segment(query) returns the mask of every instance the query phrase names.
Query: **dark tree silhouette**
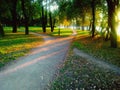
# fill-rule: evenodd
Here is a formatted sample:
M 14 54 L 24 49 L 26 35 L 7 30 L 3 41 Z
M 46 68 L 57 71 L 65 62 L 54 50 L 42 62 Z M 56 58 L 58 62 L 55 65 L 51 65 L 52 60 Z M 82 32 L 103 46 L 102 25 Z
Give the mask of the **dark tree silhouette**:
M 28 28 L 29 22 L 29 17 L 27 13 L 26 6 L 25 7 L 26 0 L 21 0 L 21 3 L 23 12 L 24 18 L 25 30 L 25 34 L 28 35 L 29 33 L 29 26 Z
M 0 22 L 0 36 L 3 37 L 5 35 L 4 32 L 2 24 Z
M 96 36 L 95 35 L 95 20 L 96 16 L 95 18 L 96 7 L 95 0 L 92 0 L 91 4 L 92 10 L 92 37 Z
M 54 31 L 55 21 L 55 20 L 52 16 L 51 12 L 49 12 L 49 16 L 50 20 L 49 19 L 50 23 L 51 31 L 52 33 Z
M 44 33 L 46 33 L 47 20 L 47 11 L 45 14 L 44 7 L 42 5 L 42 28 Z
M 111 43 L 111 47 L 116 48 L 117 46 L 117 38 L 116 25 L 115 16 L 116 10 L 119 4 L 119 0 L 105 0 L 107 1 L 108 9 L 108 25 L 111 30 L 110 37 Z
M 11 12 L 12 18 L 12 25 L 13 29 L 12 32 L 15 33 L 17 32 L 17 1 L 19 0 L 9 0 L 9 7 Z

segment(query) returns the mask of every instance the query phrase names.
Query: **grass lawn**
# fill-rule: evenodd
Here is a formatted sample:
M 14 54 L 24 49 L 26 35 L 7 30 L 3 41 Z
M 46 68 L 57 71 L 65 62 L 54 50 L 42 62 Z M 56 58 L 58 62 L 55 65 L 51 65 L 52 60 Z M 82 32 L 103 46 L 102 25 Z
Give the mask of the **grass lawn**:
M 72 35 L 72 29 L 62 28 L 60 30 L 60 36 L 59 33 L 59 28 L 55 27 L 54 29 L 54 33 L 53 31 L 52 33 L 50 27 L 47 27 L 46 29 L 46 33 L 44 33 L 45 34 L 47 34 L 51 36 L 58 37 L 64 37 Z M 43 34 L 43 31 L 42 32 L 42 27 L 36 26 L 30 26 L 29 29 L 30 32 L 34 32 L 38 33 Z M 24 27 L 19 27 L 18 30 L 23 31 L 24 31 Z M 6 27 L 6 29 L 10 29 L 10 27 Z M 11 29 L 11 31 L 12 31 L 12 30 Z
M 11 61 L 16 59 L 21 56 L 25 55 L 30 49 L 35 47 L 40 44 L 42 44 L 43 41 L 41 37 L 39 36 L 31 35 L 33 34 L 28 35 L 24 35 L 24 32 L 20 32 L 19 29 L 17 33 L 11 33 L 12 30 L 11 27 L 5 27 L 5 34 L 6 36 L 2 38 L 0 38 L 0 67 L 4 66 L 5 64 Z
M 54 30 L 54 32 L 51 32 L 51 30 L 49 26 L 47 29 L 46 27 L 46 33 L 44 34 L 47 34 L 51 36 L 58 37 L 64 37 L 72 35 L 72 30 L 71 29 L 63 28 L 65 29 L 61 28 L 60 31 L 60 35 L 59 32 L 59 28 L 56 27 Z M 42 28 L 40 27 L 30 27 L 30 31 L 39 33 L 43 33 Z
M 111 63 L 120 67 L 120 57 L 119 52 L 120 54 L 120 48 L 110 48 L 110 41 L 105 42 L 103 39 L 103 38 L 98 37 L 92 38 L 89 36 L 89 32 L 85 31 L 80 31 L 77 33 L 79 33 L 74 39 L 71 46 L 71 50 L 70 50 L 68 55 L 65 61 L 59 68 L 60 69 L 56 76 L 55 80 L 51 83 L 51 85 L 50 89 L 53 90 L 119 90 L 120 88 L 120 75 L 116 74 L 113 72 L 112 71 L 101 68 L 90 62 L 84 58 L 74 55 L 72 51 L 73 48 L 77 48 L 89 54 L 94 56 L 95 57 L 100 58 L 106 62 L 107 62 Z
M 84 51 L 85 52 L 86 52 L 94 56 L 95 57 L 97 57 L 105 61 L 113 64 L 118 66 L 119 68 L 120 66 L 120 47 L 116 48 L 111 48 L 110 45 L 110 41 L 104 41 L 103 38 L 99 37 L 92 38 L 88 35 L 86 34 L 83 34 L 76 36 L 72 45 L 73 49 L 74 47 Z
M 120 48 L 115 48 L 117 49 L 111 48 L 110 47 L 110 41 L 105 42 L 102 38 L 98 37 L 96 38 L 92 38 L 89 36 L 89 32 L 87 31 L 83 31 L 77 30 L 78 35 L 76 36 L 75 37 L 74 41 L 72 45 L 73 49 L 74 47 L 84 51 L 85 52 L 86 52 L 93 55 L 94 56 L 103 59 L 101 60 L 106 60 L 104 61 L 109 62 L 116 65 L 120 67 L 120 57 L 119 52 L 120 54 Z M 62 29 L 61 27 L 60 32 L 60 36 L 63 37 L 69 36 L 72 35 L 72 30 L 70 29 Z M 30 31 L 30 32 L 43 33 L 42 30 L 42 28 L 41 27 L 31 26 L 29 27 Z M 59 28 L 55 28 L 54 32 L 51 33 L 50 31 L 50 27 L 45 30 L 47 30 L 46 34 L 57 37 L 58 35 L 59 37 L 58 31 L 59 33 Z M 7 31 L 7 33 L 11 33 L 12 29 L 11 27 L 5 27 L 5 31 Z M 18 29 L 19 31 L 23 31 L 24 29 L 24 27 L 19 27 Z M 120 44 L 119 45 L 120 47 Z
M 54 36 L 58 37 L 56 36 L 64 37 L 72 35 L 72 30 L 71 29 L 63 28 L 65 29 L 60 29 L 60 35 L 59 32 L 59 28 L 55 28 L 54 32 L 50 33 L 49 34 L 49 35 Z
M 102 69 L 104 68 L 99 68 L 99 67 L 83 58 L 82 58 L 71 53 L 72 54 L 69 54 L 66 60 L 63 65 L 60 66 L 60 70 L 59 71 L 56 75 L 56 79 L 51 83 L 50 90 L 119 90 L 120 88 L 120 76 L 108 70 Z
M 118 48 L 111 48 L 110 45 L 110 40 L 108 41 L 106 41 L 102 38 L 98 36 L 97 36 L 94 38 L 93 39 L 90 35 L 90 32 L 89 31 L 85 31 L 77 30 L 78 35 L 77 36 L 76 35 L 72 44 L 72 48 L 77 48 L 85 52 L 94 56 L 95 57 L 101 58 L 100 59 L 112 64 L 117 65 L 119 67 L 120 67 L 120 43 L 118 43 L 119 48 L 118 46 Z M 66 36 L 69 36 L 72 34 L 72 30 L 70 29 L 64 29 L 62 30 L 61 31 L 61 36 L 65 36 L 65 35 L 66 34 Z M 54 32 L 53 35 L 54 36 L 55 36 Z M 64 32 L 69 32 L 67 33 Z
M 110 48 L 110 41 L 105 42 L 103 39 L 99 37 L 91 38 L 88 31 L 82 31 L 78 30 L 78 35 L 76 36 L 75 37 L 72 43 L 70 51 L 64 63 L 59 67 L 60 69 L 58 73 L 55 75 L 57 75 L 55 79 L 51 85 L 51 90 L 119 90 L 120 86 L 120 76 L 116 74 L 111 71 L 100 68 L 94 64 L 90 62 L 84 58 L 82 58 L 73 54 L 72 50 L 73 48 L 77 48 L 83 51 L 96 57 L 100 58 L 105 61 L 111 63 L 120 67 L 120 57 L 119 52 L 120 54 L 120 48 Z M 39 43 L 40 45 L 42 41 L 41 37 L 36 36 L 32 35 L 24 35 L 24 32 L 19 32 L 16 34 L 11 33 L 11 31 L 10 27 L 5 27 L 6 35 L 4 38 L 0 39 L 0 66 L 2 66 L 6 63 L 12 60 L 14 60 L 20 56 L 24 55 L 32 48 L 38 45 Z M 61 37 L 64 37 L 69 36 L 72 34 L 72 30 L 70 29 L 61 29 Z M 50 31 L 50 28 L 47 28 L 47 32 L 46 34 L 57 37 L 58 35 L 58 30 L 56 27 L 55 30 L 52 34 Z M 30 31 L 40 33 L 42 33 L 42 29 L 38 27 L 30 27 Z M 23 26 L 18 29 L 21 30 L 19 31 L 24 30 Z

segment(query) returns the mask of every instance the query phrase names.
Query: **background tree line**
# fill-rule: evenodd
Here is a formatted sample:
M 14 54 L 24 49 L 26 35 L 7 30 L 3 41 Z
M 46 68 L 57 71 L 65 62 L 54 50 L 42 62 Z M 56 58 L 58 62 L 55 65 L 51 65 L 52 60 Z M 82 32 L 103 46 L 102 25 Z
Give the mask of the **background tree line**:
M 64 22 L 66 19 L 71 24 L 74 19 L 76 22 L 76 26 L 81 26 L 79 27 L 83 30 L 87 27 L 91 32 L 91 36 L 93 37 L 95 36 L 97 32 L 98 26 L 100 27 L 99 30 L 101 35 L 105 35 L 105 40 L 111 39 L 111 47 L 117 48 L 117 30 L 116 25 L 119 25 L 117 24 L 116 15 L 117 10 L 118 12 L 119 6 L 119 0 L 0 0 L 0 36 L 4 36 L 5 35 L 3 26 L 12 26 L 13 29 L 12 32 L 15 33 L 17 32 L 17 27 L 20 26 L 25 26 L 25 34 L 28 35 L 29 33 L 29 26 L 32 25 L 42 26 L 43 31 L 45 34 L 46 30 L 46 27 L 49 26 L 51 27 L 51 32 L 55 31 L 54 30 L 55 24 L 57 25 Z M 53 11 L 52 8 L 56 8 L 52 6 L 56 6 L 57 4 L 58 8 L 58 9 Z

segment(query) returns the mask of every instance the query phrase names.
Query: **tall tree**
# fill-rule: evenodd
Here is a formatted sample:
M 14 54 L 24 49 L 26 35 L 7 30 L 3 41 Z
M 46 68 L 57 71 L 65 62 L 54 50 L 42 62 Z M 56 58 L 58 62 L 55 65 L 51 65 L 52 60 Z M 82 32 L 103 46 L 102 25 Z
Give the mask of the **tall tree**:
M 5 35 L 2 24 L 1 23 L 0 21 L 0 37 L 3 37 Z
M 96 36 L 95 35 L 95 19 L 96 19 L 95 15 L 96 9 L 96 5 L 95 0 L 93 0 L 91 1 L 92 13 L 92 37 Z
M 42 21 L 42 28 L 44 33 L 46 33 L 46 29 L 48 20 L 48 9 L 47 11 L 48 5 L 48 0 L 39 0 L 39 1 L 41 4 L 42 12 L 41 10 L 42 14 L 42 17 L 41 15 Z
M 92 16 L 92 37 L 96 36 L 95 35 L 96 25 L 96 9 L 100 7 L 102 2 L 102 0 L 91 0 L 91 4 Z
M 17 4 L 18 0 L 8 0 L 9 7 L 11 12 L 12 18 L 12 25 L 13 29 L 12 32 L 15 33 L 17 32 Z
M 51 12 L 49 12 L 49 18 L 51 30 L 52 33 L 54 30 L 55 22 L 55 18 L 53 18 Z
M 49 0 L 48 4 L 49 8 L 49 23 L 51 28 L 51 32 L 55 31 L 54 30 L 55 22 L 56 21 L 55 18 L 55 13 L 54 16 L 53 15 L 54 12 L 57 13 L 54 11 L 51 10 L 51 6 L 57 5 L 55 4 L 57 3 L 53 0 Z
M 0 16 L 0 37 L 3 37 L 4 36 L 4 30 L 3 30 L 3 27 L 1 22 L 1 16 Z M 0 7 L 0 15 L 1 15 L 1 7 Z M 0 4 L 2 4 L 0 0 Z M 1 6 L 1 5 L 0 5 Z
M 116 22 L 115 17 L 116 11 L 119 5 L 119 0 L 105 0 L 107 1 L 108 9 L 108 25 L 111 30 L 110 38 L 111 42 L 111 47 L 116 48 L 117 46 L 117 34 L 116 30 L 117 32 L 116 27 Z
M 9 6 L 7 5 L 5 0 L 0 0 L 0 37 L 3 37 L 5 35 L 3 25 L 2 26 L 4 18 L 7 17 L 8 17 L 8 11 L 9 11 L 7 7 Z
M 27 12 L 30 12 L 26 10 L 29 10 L 27 6 L 27 2 L 28 3 L 31 1 L 29 0 L 21 0 L 21 4 L 23 12 L 24 18 L 25 30 L 25 34 L 28 35 L 29 33 L 29 26 L 28 28 L 29 24 L 29 14 L 31 14 Z
M 43 6 L 42 7 L 42 28 L 44 33 L 46 33 L 47 20 L 47 12 L 46 14 Z

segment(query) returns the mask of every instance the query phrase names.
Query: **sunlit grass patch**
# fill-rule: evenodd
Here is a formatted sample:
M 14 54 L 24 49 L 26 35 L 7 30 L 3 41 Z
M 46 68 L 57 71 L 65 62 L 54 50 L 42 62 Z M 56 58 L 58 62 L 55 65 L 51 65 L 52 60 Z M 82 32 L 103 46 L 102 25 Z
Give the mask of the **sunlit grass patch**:
M 4 65 L 6 63 L 11 62 L 9 61 L 14 60 L 19 57 L 24 55 L 32 48 L 36 47 L 38 45 L 42 44 L 42 38 L 40 36 L 30 35 L 24 35 L 24 32 L 20 32 L 16 33 L 6 33 L 6 36 L 4 38 L 0 39 L 0 67 Z
M 77 37 L 76 37 L 72 45 L 74 49 L 74 47 L 75 47 L 88 53 L 94 56 L 106 61 L 107 62 L 114 64 L 120 67 L 120 53 L 119 55 L 120 51 L 120 48 L 115 48 L 117 49 L 113 48 L 110 48 L 110 41 L 104 41 L 103 38 L 99 37 L 91 38 L 90 36 L 86 35 L 82 35 Z
M 59 36 L 64 37 L 71 36 L 73 34 L 73 30 L 69 28 L 61 28 L 60 31 L 60 35 L 59 32 L 59 28 L 57 28 L 53 31 L 55 32 L 49 33 L 49 35 L 54 36 Z M 86 31 L 76 30 L 78 36 L 82 34 L 82 35 L 85 34 L 89 34 L 89 31 Z
M 120 79 L 119 75 L 117 75 L 112 72 L 108 70 L 106 70 L 102 68 L 97 67 L 96 65 L 90 62 L 89 62 L 85 59 L 75 55 L 71 54 L 71 56 L 69 53 L 69 57 L 68 55 L 67 59 L 60 70 L 60 71 L 57 77 L 53 82 L 51 86 L 51 90 L 118 90 L 119 86 L 117 85 L 120 83 Z
M 36 26 L 30 26 L 29 28 L 30 32 L 35 32 L 40 33 L 44 32 L 42 30 L 42 27 Z
M 72 30 L 67 28 L 61 29 L 60 30 L 60 34 L 59 32 L 59 28 L 55 28 L 54 32 L 49 32 L 48 34 L 52 36 L 59 36 L 64 37 L 72 35 Z
M 29 26 L 29 32 L 33 32 L 42 33 L 42 27 L 36 26 Z M 4 30 L 6 33 L 10 32 L 11 34 L 12 30 L 12 27 L 7 27 L 9 26 L 5 27 L 4 26 Z M 25 27 L 21 26 L 18 26 L 17 29 L 17 31 L 20 31 L 25 32 Z

